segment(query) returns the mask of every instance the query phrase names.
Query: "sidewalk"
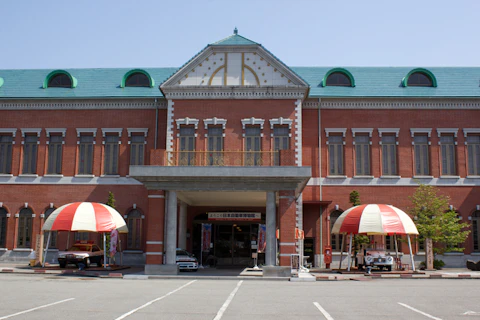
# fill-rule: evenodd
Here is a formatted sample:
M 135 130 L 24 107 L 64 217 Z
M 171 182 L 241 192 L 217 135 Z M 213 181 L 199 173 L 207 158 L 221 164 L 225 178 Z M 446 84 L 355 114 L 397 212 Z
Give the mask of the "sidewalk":
M 263 278 L 261 270 L 259 271 L 250 268 L 240 269 L 224 269 L 208 268 L 200 269 L 196 272 L 181 272 L 177 275 L 145 275 L 143 266 L 127 266 L 119 268 L 105 268 L 94 267 L 83 270 L 73 267 L 67 267 L 65 270 L 54 264 L 44 267 L 31 267 L 25 263 L 12 263 L 0 263 L 0 273 L 31 274 L 47 274 L 61 276 L 78 276 L 108 278 L 139 279 L 180 279 L 184 278 L 193 279 L 206 279 L 225 280 L 230 279 L 261 280 L 302 281 L 302 279 L 310 279 L 314 277 L 316 281 L 334 281 L 349 280 L 364 281 L 376 279 L 480 279 L 480 271 L 474 271 L 464 268 L 446 268 L 441 270 L 431 271 L 427 271 L 421 270 L 415 273 L 410 271 L 394 272 L 377 272 L 373 271 L 371 275 L 361 272 L 348 272 L 340 273 L 325 269 L 311 269 L 307 277 L 299 276 L 272 278 Z

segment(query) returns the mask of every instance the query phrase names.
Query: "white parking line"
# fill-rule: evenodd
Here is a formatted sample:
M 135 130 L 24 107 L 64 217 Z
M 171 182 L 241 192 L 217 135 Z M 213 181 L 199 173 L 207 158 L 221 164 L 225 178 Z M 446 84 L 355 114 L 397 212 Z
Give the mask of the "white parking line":
M 222 318 L 223 314 L 226 310 L 229 304 L 230 304 L 239 288 L 243 282 L 243 280 L 239 281 L 236 287 L 231 293 L 227 299 L 218 312 L 214 320 L 219 320 Z
M 431 315 L 414 308 L 403 303 L 398 302 L 398 304 L 399 304 L 411 310 L 421 314 L 429 318 L 437 320 L 442 320 L 442 319 Z
M 180 290 L 193 283 L 197 281 L 198 280 L 192 280 L 186 284 L 166 294 L 165 295 L 150 301 L 143 305 L 137 308 L 130 311 L 131 312 L 126 313 L 115 319 L 116 320 L 124 319 L 125 318 L 141 309 L 142 309 L 148 306 L 157 301 L 161 300 L 170 295 Z
M 313 304 L 317 307 L 327 320 L 334 320 L 327 311 L 320 306 L 318 302 L 313 302 Z
M 0 320 L 6 319 L 12 317 L 22 314 L 24 314 L 33 311 L 43 308 L 44 308 L 58 304 L 76 299 L 74 298 L 70 298 L 68 299 L 67 299 L 59 301 L 45 305 L 37 307 L 23 311 L 13 314 L 2 317 L 0 317 Z

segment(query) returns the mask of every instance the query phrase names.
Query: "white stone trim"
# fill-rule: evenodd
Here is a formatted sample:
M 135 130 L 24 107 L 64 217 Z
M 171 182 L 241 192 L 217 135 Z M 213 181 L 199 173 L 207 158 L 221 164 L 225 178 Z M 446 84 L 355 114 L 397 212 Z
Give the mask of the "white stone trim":
M 454 137 L 457 138 L 458 130 L 460 129 L 456 128 L 436 128 L 439 139 L 440 138 L 442 134 L 454 134 Z
M 101 128 L 102 132 L 102 136 L 105 138 L 108 133 L 114 133 L 118 134 L 119 137 L 123 136 L 122 135 L 123 128 Z
M 26 134 L 34 133 L 38 136 L 36 137 L 40 137 L 40 134 L 42 130 L 41 128 L 21 128 L 22 136 L 24 139 Z
M 146 197 L 151 198 L 159 198 L 164 199 L 165 197 L 165 195 L 149 195 Z
M 146 241 L 146 244 L 161 245 L 163 244 L 163 241 Z
M 303 153 L 302 150 L 303 146 L 302 141 L 302 100 L 298 99 L 295 103 L 295 158 L 295 164 L 298 166 L 302 166 L 303 159 L 302 158 Z
M 204 128 L 207 129 L 209 125 L 222 125 L 222 129 L 225 130 L 227 121 L 228 120 L 221 118 L 214 117 L 212 118 L 202 120 L 204 121 Z
M 77 134 L 77 138 L 80 138 L 81 134 L 84 133 L 92 133 L 94 138 L 96 138 L 97 130 L 99 129 L 95 128 L 76 128 Z
M 198 129 L 198 125 L 199 121 L 198 119 L 186 117 L 187 118 L 183 118 L 177 119 L 175 120 L 177 124 L 177 129 L 180 129 L 180 126 L 183 125 L 194 125 L 195 129 Z
M 31 175 L 8 176 L 0 176 L 0 185 L 15 185 L 19 184 L 30 185 L 64 185 L 68 184 L 91 185 L 143 185 L 135 179 L 128 177 L 118 177 L 113 179 L 108 177 L 97 177 L 93 175 L 79 175 L 63 177 L 41 176 L 30 174 Z
M 326 136 L 328 138 L 331 132 L 332 133 L 342 133 L 343 138 L 345 138 L 346 133 L 347 129 L 345 128 L 325 128 Z
M 168 152 L 169 156 L 168 160 L 170 161 L 172 157 L 171 151 L 172 152 L 173 150 L 173 142 L 174 136 L 173 138 L 174 121 L 173 116 L 174 118 L 174 102 L 170 99 L 168 100 L 167 109 L 167 118 L 166 139 L 166 151 Z
M 357 133 L 368 133 L 370 139 L 372 136 L 373 128 L 351 128 L 352 133 L 353 137 L 355 137 Z
M 49 137 L 50 137 L 51 133 L 61 133 L 63 138 L 64 138 L 66 134 L 67 128 L 47 128 L 45 129 L 46 133 L 46 136 Z
M 396 138 L 398 138 L 399 134 L 400 128 L 379 128 L 377 129 L 379 133 L 379 137 L 382 137 L 383 133 L 395 133 Z
M 229 86 L 225 87 L 221 86 L 202 87 L 196 86 L 180 86 L 176 87 L 171 87 L 163 91 L 168 99 L 206 99 L 210 100 L 221 99 L 250 99 L 304 99 L 305 97 L 307 87 L 287 87 L 283 86 L 279 87 L 263 87 L 251 86 L 233 87 Z
M 412 139 L 415 135 L 416 134 L 428 134 L 428 138 L 432 137 L 431 136 L 432 128 L 410 128 L 411 134 Z
M 323 98 L 320 105 L 320 109 L 394 109 L 398 110 L 405 109 L 413 109 L 436 110 L 440 109 L 444 110 L 449 109 L 455 110 L 462 109 L 467 109 L 472 110 L 480 109 L 480 102 L 476 99 L 469 99 L 462 98 L 454 99 L 447 97 L 441 97 L 433 99 L 428 99 L 420 98 L 416 99 L 406 98 L 392 98 L 386 99 L 381 97 L 377 98 L 372 97 L 367 98 L 359 97 L 353 97 L 349 98 Z
M 163 252 L 146 252 L 146 255 L 163 255 Z
M 480 134 L 480 128 L 463 128 L 464 136 L 466 138 L 468 134 Z
M 131 137 L 132 133 L 143 133 L 145 138 L 146 137 L 147 137 L 148 132 L 148 128 L 127 128 L 127 133 L 129 138 Z
M 396 187 L 401 186 L 418 187 L 419 179 L 421 179 L 423 184 L 435 186 L 448 186 L 465 187 L 480 186 L 480 176 L 468 176 L 463 178 L 451 177 L 440 177 L 436 178 L 431 176 L 419 176 L 403 178 L 399 176 L 386 176 L 370 178 L 358 178 L 342 176 L 328 176 L 324 178 L 311 178 L 307 184 L 309 186 L 319 186 L 321 181 L 321 186 L 344 186 L 348 187 L 363 186 L 380 187 L 389 186 Z
M 245 118 L 241 120 L 243 130 L 245 130 L 247 124 L 248 125 L 260 125 L 260 127 L 263 131 L 263 128 L 265 120 L 260 118 L 250 117 L 252 118 Z
M 15 128 L 0 128 L 0 134 L 11 134 L 14 139 L 16 136 L 17 129 Z
M 28 99 L 30 100 L 20 99 L 10 100 L 7 102 L 0 102 L 0 109 L 3 110 L 80 110 L 123 109 L 156 109 L 157 107 L 154 101 L 155 97 L 147 98 L 143 97 L 135 100 L 131 99 L 115 98 L 107 99 L 81 99 L 77 100 L 65 99 L 52 99 L 48 100 L 42 99 Z M 166 109 L 167 105 L 166 101 L 162 101 L 158 103 L 158 109 Z
M 288 125 L 288 126 L 290 130 L 293 122 L 293 120 L 292 119 L 280 117 L 281 118 L 276 118 L 268 120 L 270 121 L 270 126 L 273 131 L 275 125 Z

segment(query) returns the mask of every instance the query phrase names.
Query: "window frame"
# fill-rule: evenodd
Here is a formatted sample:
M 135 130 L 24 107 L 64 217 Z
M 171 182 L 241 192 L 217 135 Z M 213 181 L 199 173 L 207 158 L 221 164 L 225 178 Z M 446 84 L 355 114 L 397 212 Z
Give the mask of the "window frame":
M 16 248 L 32 248 L 33 239 L 32 241 L 33 233 L 33 219 L 35 216 L 32 209 L 28 207 L 21 209 L 17 215 L 18 222 L 17 231 Z M 24 243 L 22 245 L 21 242 L 23 239 Z
M 7 209 L 3 207 L 3 204 L 1 208 L 0 206 L 0 248 L 6 248 L 6 237 L 8 230 L 8 219 L 10 215 L 7 210 Z
M 119 176 L 119 163 L 120 147 L 123 128 L 102 128 L 102 135 L 103 139 L 102 143 L 103 147 L 103 176 Z M 114 141 L 108 141 L 112 139 Z
M 138 208 L 134 207 L 124 216 L 124 218 L 128 227 L 129 233 L 127 236 L 126 250 L 141 250 L 142 248 L 143 224 L 144 216 Z M 134 242 L 134 245 L 131 243 Z M 135 240 L 133 239 L 135 236 Z
M 326 136 L 327 154 L 328 168 L 327 177 L 345 177 L 345 143 L 346 128 L 325 128 Z M 333 141 L 330 141 L 330 136 L 341 136 L 341 143 L 336 143 L 332 144 Z M 340 154 L 341 159 L 337 159 L 339 154 Z M 333 147 L 337 145 L 337 148 Z
M 12 137 L 10 142 L 0 142 L 0 175 L 12 175 L 13 155 L 13 148 L 15 144 L 15 141 L 17 129 L 13 128 L 0 128 L 0 136 Z M 2 152 L 2 148 L 7 149 L 6 152 Z
M 334 252 L 342 252 L 342 240 L 343 238 L 341 234 L 335 234 L 331 233 L 331 231 L 336 221 L 340 216 L 343 212 L 344 211 L 338 210 L 334 210 L 329 214 L 328 218 L 329 220 L 330 240 L 330 245 L 333 253 Z
M 465 143 L 464 141 L 466 152 L 466 167 L 467 177 L 476 177 L 480 176 L 480 143 L 469 143 L 469 137 L 474 137 L 480 136 L 480 128 L 463 128 L 464 134 Z
M 38 155 L 39 151 L 40 139 L 41 128 L 21 128 L 22 136 L 22 164 L 21 175 L 37 175 Z M 34 137 L 36 141 L 28 142 L 29 138 Z
M 373 128 L 352 128 L 353 143 L 355 159 L 354 163 L 355 167 L 355 172 L 354 176 L 371 176 L 372 165 L 371 160 L 371 149 Z M 360 137 L 367 137 L 367 142 L 360 141 Z M 361 146 L 361 148 L 358 147 Z
M 94 160 L 96 140 L 97 128 L 77 128 L 77 155 L 76 159 L 77 163 L 77 176 L 94 176 Z M 82 137 L 89 137 L 92 136 L 92 143 L 82 142 Z M 85 158 L 85 161 L 90 161 L 90 165 L 88 162 L 82 165 L 82 158 Z M 91 146 L 91 155 L 87 154 L 89 153 L 88 147 Z
M 58 232 L 56 231 L 50 231 L 50 240 L 49 249 L 52 248 L 57 248 L 57 240 Z M 53 207 L 52 207 L 48 207 L 41 216 L 44 220 L 45 222 L 48 218 L 57 208 Z M 46 235 L 44 238 L 44 248 L 46 248 L 48 238 Z
M 45 128 L 47 140 L 46 142 L 47 146 L 46 164 L 46 175 L 61 175 L 63 168 L 63 151 L 65 142 L 66 128 Z M 52 137 L 56 137 L 61 135 L 61 142 L 56 142 L 52 144 Z M 55 160 L 53 167 L 52 165 L 52 160 Z
M 439 151 L 440 177 L 445 176 L 457 176 L 458 169 L 457 166 L 457 136 L 458 128 L 437 128 Z M 451 137 L 452 139 L 451 143 L 442 143 L 442 137 Z
M 431 177 L 431 160 L 430 149 L 431 141 L 430 141 L 432 128 L 411 128 L 412 147 L 413 165 L 413 177 Z M 426 138 L 426 143 L 415 143 L 415 137 L 423 137 L 424 135 Z
M 398 177 L 399 172 L 398 169 L 398 139 L 400 128 L 378 128 L 379 136 L 379 144 L 381 147 L 381 177 Z M 393 143 L 387 143 L 383 141 L 384 137 L 391 137 L 392 135 L 396 141 Z

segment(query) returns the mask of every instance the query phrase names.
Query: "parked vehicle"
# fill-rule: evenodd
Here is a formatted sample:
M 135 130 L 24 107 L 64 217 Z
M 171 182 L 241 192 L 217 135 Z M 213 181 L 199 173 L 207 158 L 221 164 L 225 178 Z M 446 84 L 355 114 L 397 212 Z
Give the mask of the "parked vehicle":
M 96 263 L 100 268 L 103 264 L 104 260 L 104 252 L 98 245 L 91 243 L 77 243 L 65 251 L 60 251 L 58 255 L 58 262 L 61 268 L 65 268 L 67 264 L 74 264 L 79 268 L 79 264 L 83 264 L 85 268 L 88 268 L 92 263 Z
M 385 250 L 373 249 L 365 249 L 357 254 L 358 269 L 362 269 L 365 267 L 375 267 L 381 270 L 385 269 L 391 272 L 394 262 L 394 258 L 386 254 Z
M 185 250 L 177 248 L 176 251 L 176 262 L 179 267 L 180 270 L 186 270 L 197 271 L 198 269 L 198 260 L 191 254 Z

